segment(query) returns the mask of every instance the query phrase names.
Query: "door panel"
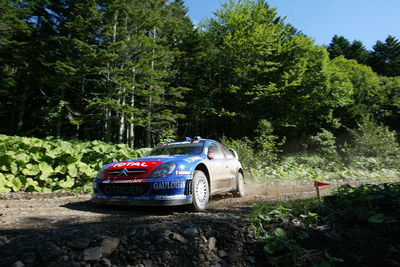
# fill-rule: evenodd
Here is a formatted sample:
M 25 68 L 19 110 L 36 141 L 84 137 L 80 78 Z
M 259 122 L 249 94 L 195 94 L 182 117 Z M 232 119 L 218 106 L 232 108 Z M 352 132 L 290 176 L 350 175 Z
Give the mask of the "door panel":
M 230 179 L 228 173 L 228 165 L 227 160 L 224 153 L 219 145 L 215 142 L 211 142 L 209 148 L 209 152 L 213 152 L 214 158 L 209 160 L 209 164 L 210 168 L 209 168 L 211 184 L 211 193 L 223 191 L 230 186 Z

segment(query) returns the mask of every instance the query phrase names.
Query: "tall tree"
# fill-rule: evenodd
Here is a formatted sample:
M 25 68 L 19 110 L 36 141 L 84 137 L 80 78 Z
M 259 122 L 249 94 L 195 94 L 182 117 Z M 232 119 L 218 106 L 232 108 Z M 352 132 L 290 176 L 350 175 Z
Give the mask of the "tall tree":
M 366 64 L 369 57 L 369 53 L 364 46 L 361 41 L 354 40 L 352 43 L 343 36 L 334 35 L 330 43 L 327 48 L 331 59 L 341 56 L 343 56 L 348 59 L 353 59 L 357 60 L 360 64 Z
M 314 45 L 312 40 L 295 31 L 278 16 L 275 9 L 270 8 L 264 1 L 254 1 L 246 0 L 236 2 L 228 1 L 216 14 L 216 18 L 209 21 L 201 34 L 203 51 L 198 53 L 198 61 L 204 74 L 202 80 L 209 82 L 198 86 L 195 91 L 203 96 L 195 100 L 191 105 L 202 108 L 190 117 L 203 117 L 210 129 L 203 129 L 209 133 L 239 137 L 246 135 L 254 136 L 254 131 L 260 121 L 265 119 L 272 122 L 274 129 L 281 135 L 294 139 L 302 137 L 324 125 L 333 125 L 332 109 L 350 103 L 348 88 L 341 88 L 331 81 L 328 55 L 325 49 Z
M 1 105 L 10 105 L 10 110 L 0 112 L 2 120 L 9 116 L 13 118 L 7 130 L 9 133 L 28 134 L 43 136 L 94 138 L 102 138 L 108 141 L 127 142 L 133 145 L 149 145 L 159 140 L 167 132 L 173 134 L 177 127 L 177 120 L 183 116 L 178 112 L 183 103 L 182 94 L 187 90 L 176 82 L 175 75 L 178 68 L 175 64 L 181 54 L 180 50 L 185 31 L 193 26 L 188 18 L 182 1 L 144 0 L 41 0 L 37 1 L 23 0 L 1 2 L 0 8 L 4 19 L 0 24 L 0 31 L 4 32 L 0 45 L 1 60 L 6 67 L 0 72 L 4 94 L 8 96 Z M 21 26 L 12 31 L 8 31 L 12 24 Z M 140 137 L 135 141 L 136 133 Z
M 352 101 L 351 105 L 345 107 L 338 110 L 338 115 L 344 125 L 349 128 L 356 128 L 357 124 L 361 124 L 366 121 L 372 118 L 379 118 L 380 114 L 380 106 L 384 100 L 385 96 L 379 83 L 379 78 L 377 74 L 373 72 L 370 67 L 358 63 L 354 60 L 349 60 L 341 56 L 334 59 L 331 63 L 335 68 L 337 73 L 341 73 L 351 84 L 354 93 L 352 96 L 353 101 Z
M 385 42 L 377 41 L 373 48 L 369 62 L 369 64 L 373 69 L 376 72 L 382 75 L 390 77 L 396 76 L 400 76 L 400 41 L 396 38 L 389 35 L 385 40 Z

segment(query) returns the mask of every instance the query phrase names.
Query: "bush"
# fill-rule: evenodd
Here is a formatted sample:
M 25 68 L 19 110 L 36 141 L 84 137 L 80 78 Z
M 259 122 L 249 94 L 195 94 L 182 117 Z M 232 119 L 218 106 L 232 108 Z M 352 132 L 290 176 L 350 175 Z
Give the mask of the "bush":
M 399 151 L 400 153 L 399 146 L 396 139 L 396 134 L 394 131 L 390 131 L 387 126 L 379 125 L 371 121 L 366 121 L 356 130 L 351 131 L 354 137 L 354 146 L 352 152 L 360 156 L 371 157 L 379 157 L 383 158 L 390 157 L 398 157 Z
M 253 148 L 253 143 L 250 139 L 246 137 L 241 140 L 238 140 L 230 139 L 226 137 L 222 137 L 220 141 L 228 147 L 237 151 L 240 161 L 241 162 L 244 169 L 249 170 L 253 168 L 257 168 L 259 165 L 259 159 L 255 152 Z
M 258 156 L 262 158 L 265 161 L 270 162 L 276 159 L 278 152 L 282 152 L 277 148 L 282 145 L 284 141 L 278 143 L 278 137 L 272 134 L 273 133 L 273 129 L 272 125 L 269 121 L 265 120 L 260 120 L 258 126 L 256 130 L 257 136 L 255 139 L 254 146 L 256 148 Z
M 266 120 L 261 120 L 256 130 L 257 136 L 251 141 L 247 136 L 240 140 L 236 140 L 222 137 L 220 141 L 229 147 L 237 151 L 239 155 L 240 160 L 244 168 L 249 171 L 253 169 L 261 169 L 269 165 L 277 159 L 277 155 L 281 151 L 277 148 L 282 145 L 283 141 L 279 143 L 277 141 L 278 137 L 272 134 L 273 131 L 272 124 Z
M 333 134 L 325 129 L 323 129 L 318 133 L 314 136 L 310 137 L 310 145 L 313 150 L 322 155 L 329 156 L 327 157 L 332 157 L 337 156 L 336 138 Z
M 353 138 L 353 144 L 345 149 L 344 150 L 348 163 L 356 167 L 365 168 L 369 170 L 374 170 L 384 168 L 398 168 L 400 160 L 400 152 L 399 145 L 396 139 L 396 133 L 390 130 L 385 126 L 377 124 L 371 121 L 366 121 L 355 130 L 351 130 Z
M 115 145 L 97 141 L 88 142 L 66 141 L 50 138 L 42 139 L 12 136 L 0 135 L 0 193 L 15 191 L 26 191 L 49 192 L 58 191 L 91 192 L 91 183 L 95 177 L 98 170 L 106 163 L 140 157 L 146 152 L 146 149 L 138 150 L 134 150 L 123 144 L 119 144 Z

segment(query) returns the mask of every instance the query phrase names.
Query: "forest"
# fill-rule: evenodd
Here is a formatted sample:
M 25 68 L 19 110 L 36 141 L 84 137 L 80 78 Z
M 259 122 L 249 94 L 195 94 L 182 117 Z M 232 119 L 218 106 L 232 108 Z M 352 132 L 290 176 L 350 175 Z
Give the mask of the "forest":
M 400 41 L 394 36 L 389 36 L 384 40 L 377 40 L 371 51 L 367 50 L 361 42 L 334 35 L 330 44 L 319 46 L 309 37 L 288 23 L 264 0 L 249 0 L 229 1 L 221 6 L 211 19 L 206 20 L 200 25 L 194 25 L 187 14 L 188 10 L 183 0 L 168 1 L 164 0 L 9 0 L 0 2 L 0 134 L 43 138 L 50 136 L 67 140 L 99 140 L 112 143 L 127 143 L 131 148 L 149 147 L 178 136 L 199 136 L 219 139 L 223 137 L 231 143 L 235 140 L 259 140 L 258 145 L 271 145 L 277 151 L 301 151 L 313 148 L 316 139 L 322 144 L 326 138 L 342 145 L 354 141 L 354 131 L 361 129 L 379 129 L 390 135 L 400 131 Z

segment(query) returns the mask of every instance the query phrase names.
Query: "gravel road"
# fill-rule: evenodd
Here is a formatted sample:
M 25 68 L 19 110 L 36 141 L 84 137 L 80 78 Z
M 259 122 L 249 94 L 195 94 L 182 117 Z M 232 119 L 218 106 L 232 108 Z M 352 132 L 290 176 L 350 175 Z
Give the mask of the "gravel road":
M 137 207 L 95 206 L 90 201 L 90 195 L 21 193 L 0 194 L 0 266 L 151 266 L 263 266 L 266 260 L 261 247 L 254 239 L 254 233 L 250 225 L 250 217 L 253 206 L 261 202 L 270 200 L 305 197 L 316 193 L 312 186 L 278 186 L 246 185 L 247 193 L 244 198 L 235 198 L 228 194 L 213 197 L 206 212 L 200 213 L 189 212 L 185 207 Z M 329 189 L 323 188 L 324 193 Z

